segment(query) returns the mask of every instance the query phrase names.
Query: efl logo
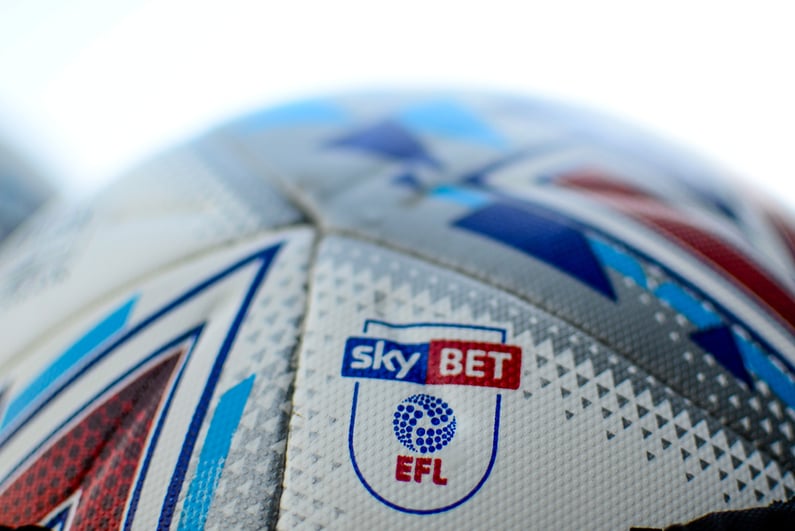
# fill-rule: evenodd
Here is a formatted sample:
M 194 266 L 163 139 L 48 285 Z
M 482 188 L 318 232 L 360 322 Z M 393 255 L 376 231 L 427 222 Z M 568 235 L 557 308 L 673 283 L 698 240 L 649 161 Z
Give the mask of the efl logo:
M 383 339 L 363 337 L 351 337 L 346 342 L 342 371 L 342 375 L 347 377 L 380 379 L 410 382 L 420 384 L 449 384 L 514 389 L 518 389 L 521 375 L 521 347 L 495 343 L 438 339 L 432 339 L 427 343 L 403 344 Z
M 442 474 L 442 459 L 426 457 L 426 455 L 439 452 L 451 442 L 456 432 L 456 420 L 453 409 L 442 399 L 426 394 L 417 394 L 404 399 L 397 407 L 393 416 L 393 430 L 399 442 L 411 452 L 422 454 L 418 456 L 398 455 L 396 459 L 395 476 L 396 481 L 422 483 L 424 476 L 432 473 L 431 478 L 434 485 L 446 486 L 448 482 Z
M 348 438 L 348 447 L 354 472 L 365 489 L 378 501 L 395 510 L 413 514 L 431 514 L 452 510 L 472 498 L 486 482 L 494 466 L 499 448 L 500 416 L 503 391 L 519 389 L 522 369 L 522 351 L 520 346 L 505 344 L 509 332 L 503 328 L 457 323 L 391 323 L 375 320 L 366 320 L 361 335 L 347 338 L 342 358 L 341 376 L 356 379 L 353 390 Z M 402 383 L 435 387 L 408 395 Z

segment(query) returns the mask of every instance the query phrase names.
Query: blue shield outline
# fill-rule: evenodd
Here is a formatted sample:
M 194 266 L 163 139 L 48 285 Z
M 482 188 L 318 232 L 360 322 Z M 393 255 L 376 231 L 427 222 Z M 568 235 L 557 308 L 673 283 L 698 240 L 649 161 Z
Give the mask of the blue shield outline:
M 445 506 L 431 509 L 416 509 L 402 506 L 388 500 L 379 494 L 365 479 L 357 463 L 354 447 L 354 437 L 356 414 L 358 404 L 359 382 L 355 382 L 353 392 L 348 437 L 348 443 L 350 458 L 357 477 L 368 492 L 381 503 L 395 510 L 406 513 L 420 515 L 437 514 L 451 510 L 461 505 L 469 500 L 478 492 L 488 479 L 495 463 L 498 451 L 501 405 L 501 394 L 497 394 L 495 398 L 495 409 L 493 426 L 492 445 L 490 459 L 484 474 L 472 490 L 458 500 Z

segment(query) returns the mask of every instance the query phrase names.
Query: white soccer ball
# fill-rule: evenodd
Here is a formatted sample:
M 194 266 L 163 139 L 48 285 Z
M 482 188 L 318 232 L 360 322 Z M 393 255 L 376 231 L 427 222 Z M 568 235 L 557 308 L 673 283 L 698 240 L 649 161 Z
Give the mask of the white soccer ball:
M 607 121 L 592 113 L 536 100 L 476 94 L 397 93 L 349 95 L 285 105 L 236 120 L 144 163 L 89 201 L 52 209 L 25 225 L 0 253 L 0 525 L 37 524 L 59 529 L 262 529 L 619 529 L 666 526 L 712 512 L 766 505 L 795 493 L 795 230 L 788 214 L 720 177 L 721 172 L 628 126 Z

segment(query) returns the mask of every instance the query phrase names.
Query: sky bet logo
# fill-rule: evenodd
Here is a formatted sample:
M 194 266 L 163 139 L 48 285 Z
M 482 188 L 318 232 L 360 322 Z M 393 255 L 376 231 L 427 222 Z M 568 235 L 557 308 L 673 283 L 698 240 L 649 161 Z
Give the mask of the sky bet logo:
M 432 339 L 427 343 L 403 344 L 383 339 L 364 337 L 350 337 L 346 343 L 343 364 L 342 375 L 347 377 L 391 380 L 424 384 L 449 384 L 514 389 L 519 388 L 521 369 L 521 348 L 517 346 L 493 343 L 454 340 Z
M 509 331 L 496 327 L 458 323 L 390 323 L 369 318 L 364 324 L 361 336 L 347 337 L 342 358 L 341 376 L 354 379 L 348 437 L 348 448 L 353 470 L 363 487 L 377 500 L 392 509 L 411 514 L 426 515 L 452 510 L 474 497 L 488 479 L 498 457 L 502 393 L 520 388 L 522 347 L 505 344 Z

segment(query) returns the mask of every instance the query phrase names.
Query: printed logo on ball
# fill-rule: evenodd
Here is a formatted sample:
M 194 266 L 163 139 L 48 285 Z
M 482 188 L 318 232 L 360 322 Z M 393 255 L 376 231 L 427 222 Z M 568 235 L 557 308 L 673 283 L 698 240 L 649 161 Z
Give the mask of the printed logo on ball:
M 366 490 L 380 502 L 398 511 L 416 514 L 432 514 L 450 510 L 472 499 L 489 478 L 498 455 L 502 392 L 519 389 L 523 354 L 519 346 L 506 344 L 507 331 L 499 328 L 457 323 L 417 323 L 399 324 L 367 319 L 362 334 L 346 339 L 343 355 L 341 376 L 356 379 L 353 390 L 348 438 L 349 454 L 355 474 Z
M 423 384 L 453 384 L 515 389 L 519 387 L 521 360 L 521 349 L 516 346 L 494 343 L 433 339 L 423 344 L 402 344 L 384 339 L 361 337 L 352 337 L 347 340 L 343 365 L 343 376 L 395 380 Z

